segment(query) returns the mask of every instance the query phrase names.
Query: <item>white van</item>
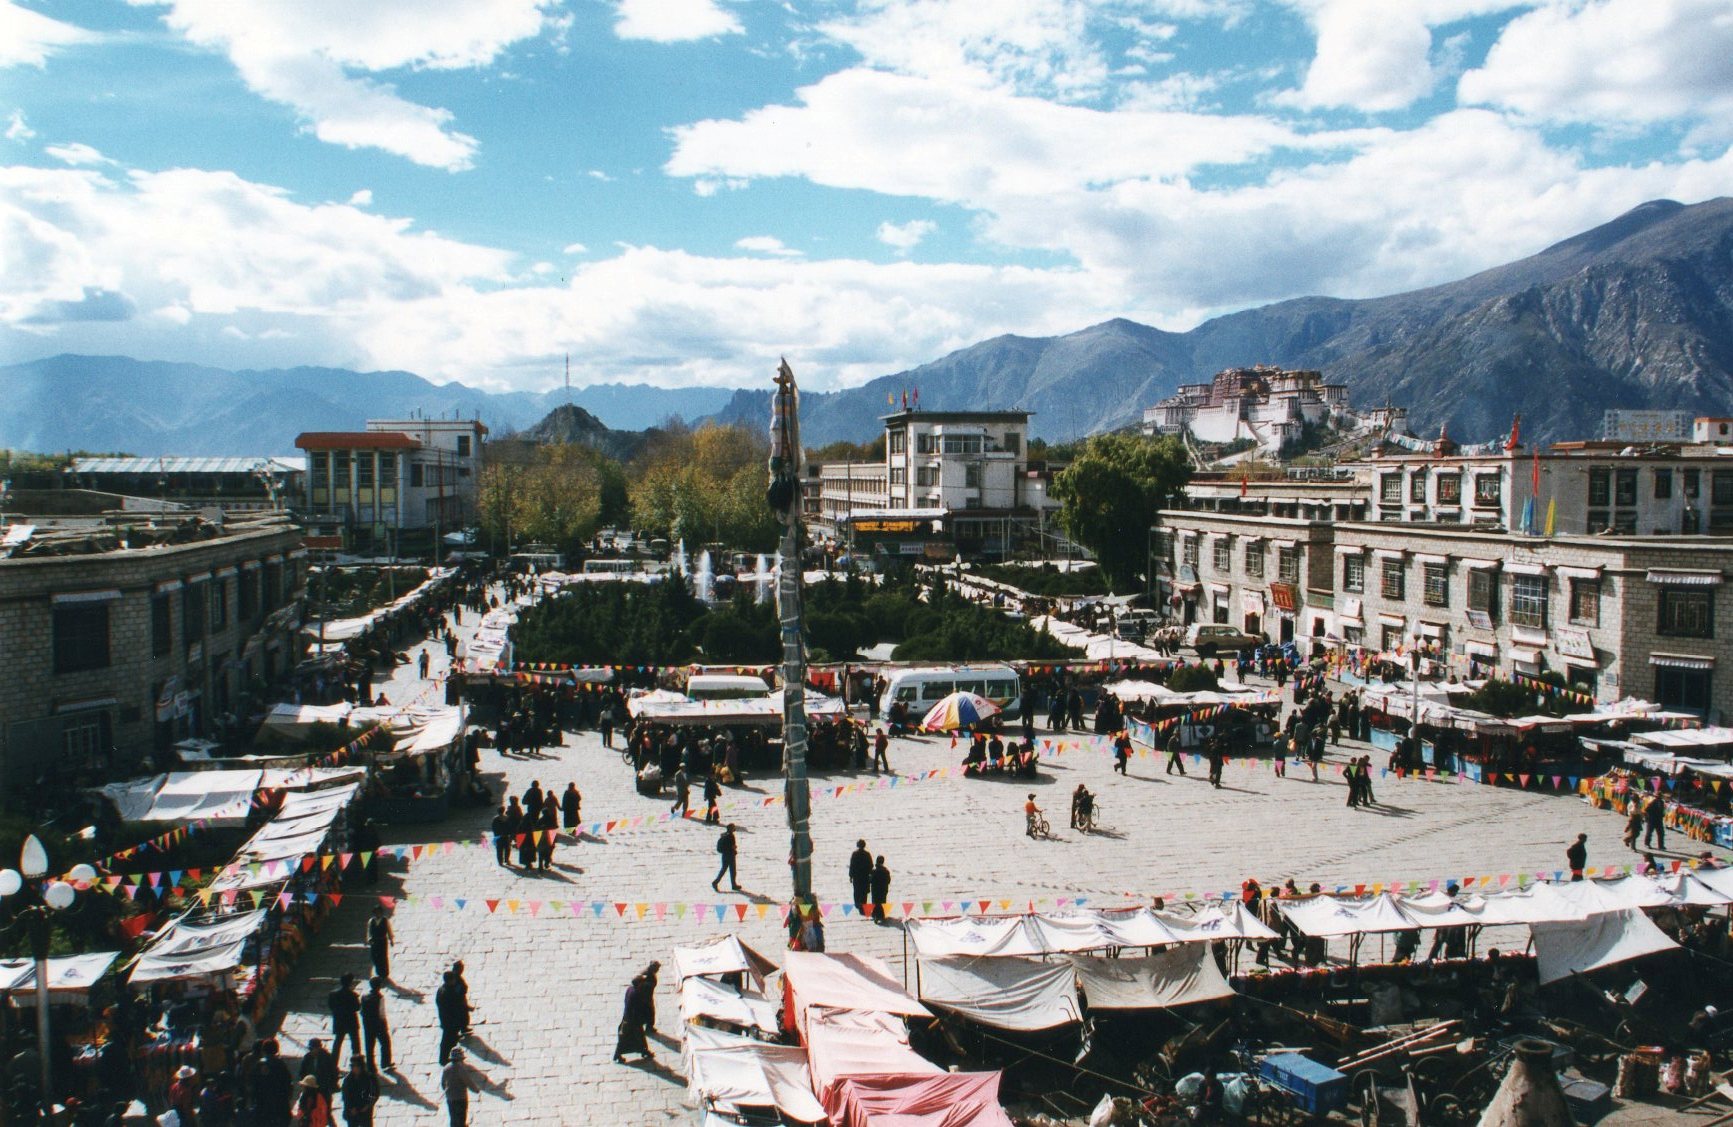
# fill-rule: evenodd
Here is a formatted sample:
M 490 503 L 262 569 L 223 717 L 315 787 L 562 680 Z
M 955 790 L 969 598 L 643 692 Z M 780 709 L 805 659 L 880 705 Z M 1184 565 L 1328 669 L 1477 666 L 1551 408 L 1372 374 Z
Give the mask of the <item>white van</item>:
M 892 703 L 899 700 L 905 703 L 912 723 L 918 723 L 928 709 L 952 692 L 967 691 L 983 696 L 1000 707 L 1002 716 L 1012 717 L 1019 714 L 1021 683 L 1017 671 L 1006 665 L 985 665 L 981 666 L 947 666 L 900 669 L 888 674 L 887 684 L 879 703 L 879 715 L 886 716 Z

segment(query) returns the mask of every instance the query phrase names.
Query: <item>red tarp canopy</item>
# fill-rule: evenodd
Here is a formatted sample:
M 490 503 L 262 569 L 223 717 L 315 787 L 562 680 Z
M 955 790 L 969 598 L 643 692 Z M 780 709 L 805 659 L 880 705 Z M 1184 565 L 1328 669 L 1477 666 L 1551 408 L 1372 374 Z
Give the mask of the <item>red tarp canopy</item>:
M 936 1076 L 855 1076 L 841 1082 L 829 1107 L 833 1122 L 841 1127 L 1012 1127 L 1012 1122 L 1000 1105 L 998 1095 L 1001 1073 L 949 1073 Z

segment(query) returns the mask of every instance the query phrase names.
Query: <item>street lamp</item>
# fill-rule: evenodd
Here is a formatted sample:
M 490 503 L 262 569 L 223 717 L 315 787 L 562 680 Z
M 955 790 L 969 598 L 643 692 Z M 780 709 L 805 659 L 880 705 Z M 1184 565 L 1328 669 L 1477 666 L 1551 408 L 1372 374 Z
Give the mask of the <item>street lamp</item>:
M 20 898 L 15 917 L 25 925 L 35 965 L 35 986 L 37 1017 L 37 1047 L 41 1070 L 40 1082 L 42 1107 L 51 1107 L 53 1100 L 48 979 L 48 957 L 50 941 L 51 911 L 62 911 L 71 907 L 76 899 L 76 886 L 88 886 L 98 878 L 95 869 L 87 864 L 76 865 L 66 875 L 67 879 L 57 879 L 40 884 L 49 873 L 49 858 L 43 843 L 33 834 L 26 838 L 21 849 L 19 868 L 0 870 L 0 902 L 16 896 Z

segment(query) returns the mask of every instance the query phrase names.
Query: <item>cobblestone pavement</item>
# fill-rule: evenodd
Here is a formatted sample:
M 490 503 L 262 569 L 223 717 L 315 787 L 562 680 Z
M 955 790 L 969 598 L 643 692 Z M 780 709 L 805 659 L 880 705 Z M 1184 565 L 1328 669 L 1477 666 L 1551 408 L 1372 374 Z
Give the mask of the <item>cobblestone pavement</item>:
M 784 808 L 761 803 L 781 788 L 777 778 L 751 779 L 724 795 L 724 819 L 739 823 L 741 893 L 712 893 L 717 829 L 695 821 L 659 823 L 559 847 L 551 875 L 498 868 L 491 850 L 471 844 L 385 869 L 377 892 L 413 896 L 396 914 L 390 1013 L 398 1068 L 385 1077 L 379 1124 L 430 1123 L 442 1117 L 433 993 L 443 969 L 462 958 L 478 1015 L 470 1059 L 487 1077 L 488 1089 L 472 1103 L 472 1123 L 641 1124 L 693 1121 L 680 1068 L 671 949 L 731 930 L 773 957 L 783 947 L 778 908 L 789 892 Z M 1233 762 L 1219 791 L 1194 766 L 1189 777 L 1166 776 L 1155 757 L 1134 757 L 1128 778 L 1116 776 L 1106 749 L 1091 747 L 1044 760 L 1038 782 L 943 778 L 814 801 L 815 883 L 821 901 L 847 902 L 846 859 L 857 837 L 888 859 L 893 903 L 992 898 L 1019 907 L 1031 898 L 1080 896 L 1105 905 L 1122 896 L 1233 888 L 1246 876 L 1336 885 L 1557 869 L 1576 832 L 1588 832 L 1591 866 L 1636 860 L 1619 844 L 1620 820 L 1569 796 L 1390 777 L 1376 779 L 1378 807 L 1346 808 L 1344 787 L 1333 771 L 1315 783 L 1304 768 L 1278 779 L 1267 761 Z M 586 821 L 653 815 L 668 807 L 635 793 L 628 768 L 594 733 L 581 733 L 541 758 L 519 759 L 483 751 L 483 772 L 520 795 L 533 779 L 558 791 L 577 781 Z M 362 930 L 372 901 L 357 895 L 340 905 L 284 992 L 283 1051 L 298 1057 L 308 1037 L 329 1035 L 323 999 L 341 972 L 368 973 Z M 657 1068 L 610 1063 L 625 983 L 652 958 L 665 963 L 658 1000 Z M 903 932 L 837 910 L 826 923 L 829 949 L 877 954 L 904 970 Z M 961 754 L 944 738 L 893 740 L 890 764 L 903 775 L 956 763 Z M 467 839 L 474 844 L 489 814 L 463 810 L 437 826 L 396 828 L 391 844 Z M 1080 780 L 1099 796 L 1101 832 L 1087 837 L 1064 829 L 1069 793 Z M 1023 834 L 1022 802 L 1032 790 L 1057 830 L 1056 840 L 1032 841 Z M 644 913 L 590 912 L 592 900 L 659 905 Z M 394 701 L 417 690 L 410 666 L 383 689 Z M 729 905 L 728 923 L 693 915 L 692 904 Z M 815 789 L 873 778 L 844 772 L 815 778 Z M 434 910 L 426 898 L 467 899 L 466 911 Z M 518 911 L 487 912 L 483 899 L 517 900 Z

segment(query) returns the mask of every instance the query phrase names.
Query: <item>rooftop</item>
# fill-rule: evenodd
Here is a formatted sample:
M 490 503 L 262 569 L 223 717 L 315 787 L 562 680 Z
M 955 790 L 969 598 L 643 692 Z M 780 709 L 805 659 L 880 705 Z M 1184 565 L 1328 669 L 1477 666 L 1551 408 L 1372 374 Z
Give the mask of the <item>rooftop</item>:
M 73 459 L 67 471 L 74 474 L 179 474 L 183 473 L 226 474 L 250 473 L 263 465 L 272 473 L 305 472 L 304 460 L 272 457 L 205 457 L 159 456 L 155 457 L 82 457 Z
M 944 411 L 904 409 L 880 417 L 888 424 L 910 423 L 915 421 L 938 422 L 1000 422 L 1027 421 L 1034 412 L 1017 410 L 1005 411 Z
M 253 534 L 291 532 L 296 528 L 282 514 L 261 514 L 214 522 L 192 513 L 158 513 L 111 514 L 101 520 L 52 518 L 6 526 L 0 536 L 0 566 L 53 558 L 102 556 L 115 552 L 185 546 Z
M 367 449 L 419 449 L 422 445 L 420 441 L 406 434 L 393 431 L 366 431 L 362 432 L 304 432 L 296 437 L 295 444 L 297 448 L 306 450 Z

